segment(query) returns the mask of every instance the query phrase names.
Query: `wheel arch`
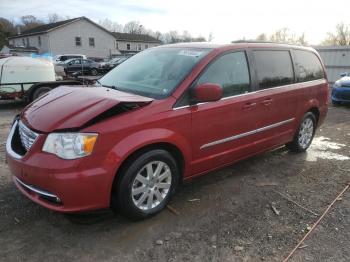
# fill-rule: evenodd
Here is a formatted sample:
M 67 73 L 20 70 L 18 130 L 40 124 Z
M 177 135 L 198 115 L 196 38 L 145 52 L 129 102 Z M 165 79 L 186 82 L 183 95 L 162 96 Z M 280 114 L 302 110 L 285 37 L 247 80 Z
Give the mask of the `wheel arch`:
M 310 112 L 313 113 L 316 119 L 316 125 L 318 124 L 320 115 L 320 111 L 319 111 L 318 107 L 314 107 L 316 106 L 312 107 L 306 112 Z
M 181 176 L 180 179 L 182 178 L 184 169 L 185 159 L 183 154 L 179 148 L 175 145 L 171 143 L 167 142 L 157 142 L 155 143 L 149 144 L 141 147 L 137 149 L 132 152 L 123 160 L 116 173 L 115 180 L 118 176 L 118 174 L 120 174 L 123 170 L 130 162 L 144 153 L 155 149 L 162 149 L 170 153 L 174 158 L 180 169 Z
M 167 141 L 159 141 L 140 146 L 128 154 L 121 162 L 117 169 L 113 178 L 110 190 L 110 201 L 112 201 L 113 191 L 117 186 L 119 182 L 123 172 L 127 166 L 131 163 L 138 157 L 144 153 L 151 150 L 156 149 L 161 149 L 165 150 L 171 154 L 174 158 L 179 167 L 180 171 L 179 183 L 182 183 L 186 168 L 186 157 L 180 147 L 174 143 Z
M 317 123 L 319 123 L 320 115 L 320 104 L 319 100 L 315 99 L 311 99 L 304 102 L 306 103 L 303 105 L 303 110 L 300 111 L 299 119 L 299 123 L 301 121 L 304 115 L 308 112 L 310 112 L 314 114 L 316 119 Z

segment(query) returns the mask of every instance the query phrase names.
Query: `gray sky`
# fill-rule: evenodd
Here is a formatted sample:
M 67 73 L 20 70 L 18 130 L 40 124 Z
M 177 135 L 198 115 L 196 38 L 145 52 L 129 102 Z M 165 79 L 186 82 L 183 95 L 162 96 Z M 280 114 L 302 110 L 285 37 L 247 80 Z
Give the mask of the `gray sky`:
M 97 22 L 101 19 L 107 18 L 122 24 L 132 20 L 140 21 L 145 27 L 163 32 L 174 30 L 182 31 L 187 30 L 194 36 L 201 35 L 206 37 L 213 32 L 214 42 L 229 42 L 236 39 L 248 38 L 254 38 L 261 33 L 271 33 L 282 27 L 288 27 L 292 33 L 299 34 L 305 33 L 307 41 L 312 44 L 317 44 L 325 38 L 327 32 L 334 31 L 335 25 L 340 22 L 350 24 L 349 5 L 349 0 L 318 1 L 310 0 L 247 0 L 243 1 L 223 0 L 201 1 L 191 0 L 74 0 L 0 0 L 0 16 L 10 19 L 16 19 L 23 15 L 31 14 L 45 20 L 48 13 L 57 13 L 62 16 L 76 17 L 85 16 Z

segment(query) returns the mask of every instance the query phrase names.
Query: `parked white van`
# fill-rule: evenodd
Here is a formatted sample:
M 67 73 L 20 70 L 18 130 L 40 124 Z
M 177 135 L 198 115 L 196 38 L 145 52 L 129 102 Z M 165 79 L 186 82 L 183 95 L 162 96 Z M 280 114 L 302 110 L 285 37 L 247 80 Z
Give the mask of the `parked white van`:
M 80 82 L 72 80 L 68 81 L 56 81 L 56 76 L 54 66 L 52 62 L 42 59 L 26 57 L 9 57 L 7 58 L 0 59 L 0 100 L 5 100 L 19 98 L 26 98 L 29 102 L 37 98 L 47 92 L 60 85 L 74 85 L 81 84 Z

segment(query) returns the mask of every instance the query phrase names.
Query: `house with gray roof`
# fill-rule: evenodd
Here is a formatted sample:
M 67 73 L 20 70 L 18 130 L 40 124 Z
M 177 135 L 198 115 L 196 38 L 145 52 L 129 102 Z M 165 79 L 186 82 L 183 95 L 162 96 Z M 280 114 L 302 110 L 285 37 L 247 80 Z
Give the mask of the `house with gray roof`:
M 118 49 L 121 53 L 122 54 L 134 54 L 145 49 L 152 47 L 157 46 L 161 44 L 161 41 L 151 36 L 144 34 L 130 34 L 126 33 L 112 32 L 112 33 L 116 40 L 116 49 Z
M 39 26 L 8 38 L 10 46 L 15 47 L 23 48 L 27 47 L 36 48 L 38 54 L 43 54 L 48 53 L 53 55 L 66 54 L 83 54 L 89 57 L 107 58 L 123 54 L 133 54 L 148 48 L 162 44 L 159 40 L 147 35 L 137 35 L 111 32 L 85 17 L 79 17 L 54 23 Z

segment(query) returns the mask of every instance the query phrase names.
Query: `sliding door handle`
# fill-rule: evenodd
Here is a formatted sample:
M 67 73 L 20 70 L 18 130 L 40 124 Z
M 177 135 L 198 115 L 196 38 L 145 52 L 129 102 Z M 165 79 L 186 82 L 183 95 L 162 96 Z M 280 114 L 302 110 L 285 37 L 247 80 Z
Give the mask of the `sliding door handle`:
M 245 110 L 250 109 L 256 106 L 256 103 L 249 102 L 245 104 L 245 105 L 241 108 Z
M 269 98 L 264 100 L 263 99 L 262 104 L 264 104 L 266 106 L 270 105 L 272 103 L 273 99 Z

